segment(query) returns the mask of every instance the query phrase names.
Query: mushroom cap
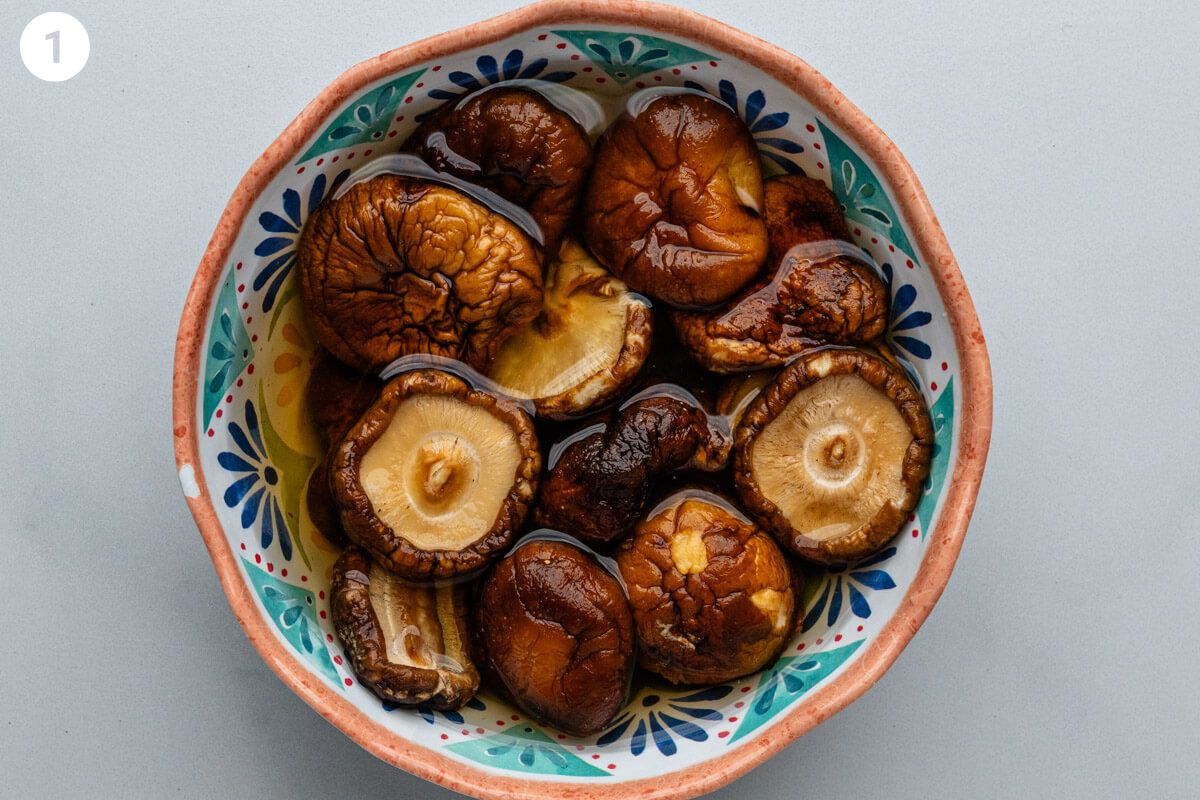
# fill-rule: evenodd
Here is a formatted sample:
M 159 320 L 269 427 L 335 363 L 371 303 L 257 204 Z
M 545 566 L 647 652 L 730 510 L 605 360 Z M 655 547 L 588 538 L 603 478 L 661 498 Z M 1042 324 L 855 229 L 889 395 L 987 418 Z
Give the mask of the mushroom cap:
M 722 499 L 707 492 L 684 491 L 662 503 L 621 546 L 615 557 L 629 592 L 638 638 L 640 665 L 675 683 L 720 683 L 760 670 L 777 656 L 791 633 L 796 605 L 793 578 L 783 554 L 773 540 Z
M 343 547 L 349 543 L 341 524 L 340 513 L 333 495 L 330 477 L 330 465 L 336 449 L 331 449 L 317 464 L 309 479 L 305 495 L 305 501 L 310 519 L 319 532 L 333 545 Z
M 541 306 L 541 270 L 536 246 L 516 224 L 452 188 L 394 174 L 383 174 L 353 185 L 321 204 L 306 225 L 299 244 L 301 289 L 318 341 L 338 358 L 358 370 L 377 371 L 401 356 L 421 353 L 460 359 L 475 369 L 485 370 L 504 338 L 536 316 Z
M 510 86 L 484 89 L 461 100 L 448 102 L 423 122 L 405 142 L 402 149 L 419 156 L 436 169 L 477 184 L 528 210 L 541 228 L 547 252 L 554 254 L 584 184 L 592 159 L 592 146 L 586 130 L 569 114 L 536 90 Z
M 490 680 L 531 716 L 575 735 L 587 735 L 604 729 L 622 708 L 627 697 L 634 666 L 634 632 L 631 612 L 620 582 L 585 551 L 561 541 L 534 540 L 523 544 L 499 562 L 484 580 L 476 607 L 476 639 L 481 667 Z
M 584 199 L 583 220 L 586 242 L 602 263 L 636 290 L 676 306 L 707 306 L 726 300 L 757 275 L 769 248 L 764 224 L 758 213 L 762 206 L 762 180 L 757 150 L 753 139 L 739 117 L 725 105 L 702 94 L 673 94 L 656 96 L 634 113 L 627 113 L 612 124 L 597 144 L 594 163 Z
M 778 264 L 795 245 L 830 240 L 851 241 L 842 206 L 830 189 L 821 180 L 800 175 L 780 175 L 764 180 L 763 215 L 766 225 L 770 248 L 770 261 Z
M 334 565 L 330 601 L 334 627 L 361 682 L 385 700 L 404 705 L 426 705 L 440 709 L 456 709 L 473 696 L 479 685 L 479 674 L 471 659 L 465 584 L 446 586 L 418 585 L 405 582 L 385 570 L 361 549 L 351 545 Z
M 569 533 L 590 544 L 604 544 L 624 537 L 642 516 L 655 480 L 683 468 L 718 469 L 729 454 L 729 436 L 712 424 L 701 406 L 674 395 L 652 395 L 624 405 L 603 428 L 570 442 L 546 474 L 536 516 L 541 525 Z
M 857 350 L 829 348 L 807 353 L 788 366 L 748 405 L 734 434 L 734 482 L 744 506 L 789 550 L 820 563 L 845 563 L 866 556 L 886 544 L 919 501 L 932 453 L 933 432 L 923 398 L 900 369 L 873 355 Z
M 573 417 L 611 400 L 636 378 L 649 352 L 651 343 L 652 313 L 648 302 L 606 271 L 575 240 L 567 239 L 546 272 L 542 312 L 532 323 L 517 331 L 501 345 L 488 376 L 510 395 L 533 400 L 539 416 L 558 419 Z
M 712 312 L 676 311 L 670 312 L 678 337 L 691 356 L 707 369 L 721 374 L 780 366 L 806 350 L 822 344 L 860 344 L 882 336 L 887 327 L 888 291 L 874 270 L 835 244 L 831 249 L 825 244 L 798 246 L 787 253 L 774 277 L 756 283 L 725 307 Z
M 332 484 L 346 535 L 394 573 L 410 579 L 442 578 L 468 573 L 481 567 L 508 547 L 535 494 L 540 467 L 540 454 L 531 418 L 515 401 L 476 389 L 457 376 L 440 370 L 418 369 L 402 373 L 386 384 L 378 400 L 363 416 L 338 447 L 332 465 Z

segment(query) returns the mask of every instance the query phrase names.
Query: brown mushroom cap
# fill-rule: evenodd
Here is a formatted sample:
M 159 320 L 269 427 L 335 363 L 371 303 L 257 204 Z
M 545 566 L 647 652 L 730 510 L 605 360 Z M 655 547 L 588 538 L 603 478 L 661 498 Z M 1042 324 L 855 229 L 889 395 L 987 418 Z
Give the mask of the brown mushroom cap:
M 601 267 L 580 244 L 568 238 L 546 273 L 543 308 L 537 319 L 508 338 L 501 346 L 488 376 L 510 395 L 533 400 L 539 416 L 559 419 L 576 416 L 613 398 L 636 378 L 649 352 L 651 343 L 652 313 L 648 303 Z
M 317 339 L 338 358 L 358 370 L 377 371 L 401 356 L 421 353 L 460 359 L 478 370 L 485 370 L 503 339 L 536 316 L 541 307 L 541 270 L 535 246 L 516 224 L 452 188 L 393 174 L 383 174 L 353 185 L 341 195 L 324 201 L 306 224 L 299 246 L 301 288 Z
M 336 451 L 331 449 L 318 463 L 311 476 L 306 491 L 305 500 L 310 519 L 319 532 L 332 544 L 343 547 L 349 542 L 342 527 L 339 510 L 333 495 L 330 478 L 330 463 Z
M 566 542 L 537 540 L 523 544 L 497 564 L 483 583 L 476 609 L 476 629 L 481 669 L 512 699 L 531 716 L 573 734 L 586 735 L 605 729 L 625 703 L 634 666 L 634 639 L 632 614 L 620 583 L 588 554 Z
M 760 670 L 777 656 L 791 632 L 796 600 L 793 590 L 793 579 L 784 556 L 773 540 L 719 498 L 706 492 L 683 492 L 667 501 L 636 529 L 634 536 L 624 542 L 615 557 L 628 589 L 638 637 L 640 665 L 675 683 L 719 683 Z
M 823 563 L 844 563 L 866 556 L 884 545 L 895 533 L 918 502 L 929 466 L 934 434 L 923 399 L 900 369 L 873 355 L 857 350 L 829 348 L 806 353 L 786 368 L 751 402 L 735 432 L 734 481 L 744 506 L 787 547 L 799 555 Z
M 765 226 L 758 213 L 762 206 L 762 180 L 755 142 L 739 117 L 724 104 L 700 94 L 666 94 L 650 100 L 634 114 L 625 114 L 610 127 L 597 144 L 594 165 L 584 199 L 583 219 L 586 242 L 599 260 L 634 289 L 677 306 L 707 306 L 726 300 L 757 275 L 768 249 Z
M 800 175 L 782 175 L 764 181 L 763 214 L 766 224 L 770 248 L 770 260 L 778 264 L 795 245 L 829 240 L 852 241 L 845 221 L 843 208 L 836 197 L 822 180 Z
M 541 227 L 547 252 L 555 253 L 591 166 L 592 150 L 588 134 L 574 118 L 537 91 L 518 87 L 488 88 L 443 106 L 416 129 L 401 148 L 417 155 L 438 170 L 482 186 L 528 210 Z
M 438 709 L 456 709 L 473 696 L 479 684 L 479 674 L 471 660 L 465 585 L 439 586 L 409 584 L 384 570 L 362 550 L 351 545 L 334 565 L 330 601 L 334 627 L 360 680 L 384 700 L 405 705 L 427 704 Z
M 604 428 L 571 442 L 546 474 L 536 516 L 540 524 L 572 534 L 590 544 L 604 544 L 622 538 L 641 518 L 656 479 L 686 467 L 713 470 L 722 467 L 729 454 L 729 436 L 699 406 L 681 396 L 651 395 L 625 405 Z
M 540 469 L 540 456 L 531 418 L 515 401 L 475 389 L 459 377 L 440 370 L 420 369 L 402 373 L 386 384 L 378 401 L 367 411 L 337 449 L 332 466 L 332 484 L 346 534 L 390 570 L 409 579 L 441 578 L 468 573 L 481 567 L 508 547 L 534 496 Z
M 881 337 L 886 329 L 889 300 L 887 289 L 875 271 L 863 261 L 861 251 L 845 241 L 848 237 L 840 206 L 832 193 L 821 181 L 801 176 L 783 176 L 766 181 L 764 210 L 771 247 L 771 262 L 778 268 L 762 277 L 719 310 L 671 312 L 678 336 L 691 356 L 709 370 L 727 373 L 782 365 L 800 353 L 820 343 L 859 344 Z

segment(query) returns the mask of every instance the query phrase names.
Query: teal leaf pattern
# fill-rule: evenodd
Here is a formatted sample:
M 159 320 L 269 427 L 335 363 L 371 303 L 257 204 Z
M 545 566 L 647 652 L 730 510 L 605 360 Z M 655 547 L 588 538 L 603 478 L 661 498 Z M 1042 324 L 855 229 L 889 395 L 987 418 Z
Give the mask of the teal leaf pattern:
M 899 216 L 878 179 L 862 158 L 836 134 L 818 119 L 818 124 L 825 143 L 833 186 L 833 191 L 844 208 L 847 217 L 878 232 L 892 241 L 897 247 L 915 258 L 915 252 L 902 226 Z
M 550 775 L 587 777 L 608 776 L 607 772 L 581 759 L 532 726 L 524 725 L 507 731 L 449 745 L 447 749 L 473 761 L 486 765 L 491 769 Z
M 426 70 L 421 69 L 398 78 L 369 91 L 350 103 L 326 128 L 313 144 L 295 163 L 300 164 L 329 151 L 377 142 L 384 139 L 396 110 L 404 100 L 409 89 Z
M 206 429 L 211 423 L 214 413 L 227 391 L 254 357 L 254 350 L 248 333 L 241 319 L 234 283 L 234 275 L 231 269 L 220 289 L 213 312 L 205 363 L 203 394 L 203 421 Z
M 285 582 L 268 573 L 244 557 L 243 565 L 265 609 L 270 620 L 301 658 L 307 661 L 334 684 L 341 687 L 342 683 L 332 661 L 316 618 L 315 609 L 315 597 L 312 592 Z
M 922 539 L 926 537 L 930 528 L 931 519 L 939 498 L 947 474 L 952 441 L 954 406 L 954 380 L 952 376 L 947 382 L 941 394 L 929 411 L 934 428 L 935 440 L 931 462 L 930 474 L 926 481 L 923 494 L 916 511 L 921 523 Z
M 650 35 L 598 30 L 554 30 L 554 34 L 568 41 L 619 84 L 624 84 L 639 76 L 662 69 L 704 61 L 717 61 L 716 57 L 677 42 Z
M 811 690 L 844 663 L 866 640 L 858 640 L 847 645 L 818 653 L 780 657 L 771 669 L 763 672 L 756 692 L 740 725 L 730 742 L 736 741 L 753 732 Z

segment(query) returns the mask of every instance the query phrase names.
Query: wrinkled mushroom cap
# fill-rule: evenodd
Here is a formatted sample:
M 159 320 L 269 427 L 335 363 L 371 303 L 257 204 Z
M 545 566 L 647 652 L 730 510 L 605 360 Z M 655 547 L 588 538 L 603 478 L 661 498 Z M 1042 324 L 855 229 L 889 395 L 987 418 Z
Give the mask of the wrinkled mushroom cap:
M 917 504 L 929 465 L 934 434 L 923 399 L 899 368 L 862 351 L 835 348 L 809 352 L 781 371 L 774 381 L 751 402 L 735 432 L 734 480 L 743 505 L 791 551 L 821 563 L 845 563 L 869 555 L 889 540 Z
M 736 114 L 720 102 L 699 94 L 667 94 L 653 99 L 635 114 L 626 114 L 613 123 L 597 144 L 595 162 L 584 199 L 583 218 L 586 243 L 605 266 L 636 290 L 676 306 L 707 306 L 726 300 L 756 276 L 767 254 L 766 229 L 758 213 L 762 203 L 762 178 L 754 139 Z
M 508 338 L 500 348 L 488 376 L 513 397 L 533 399 L 540 417 L 561 418 L 576 416 L 610 400 L 633 381 L 645 361 L 651 345 L 652 314 L 648 303 L 597 263 L 580 244 L 568 238 L 546 273 L 542 312 L 537 319 Z
M 334 566 L 330 601 L 334 627 L 360 680 L 384 700 L 404 705 L 426 705 L 441 709 L 456 709 L 472 697 L 479 685 L 479 675 L 471 659 L 466 585 L 440 586 L 410 584 L 390 574 L 358 547 L 350 546 Z
M 587 735 L 604 729 L 622 708 L 627 697 L 634 664 L 634 639 L 632 614 L 620 583 L 588 554 L 566 542 L 537 540 L 523 544 L 497 564 L 483 583 L 476 609 L 476 626 L 480 665 L 491 680 L 531 716 L 575 735 Z
M 774 176 L 764 182 L 763 214 L 766 224 L 770 248 L 771 261 L 778 264 L 795 245 L 830 240 L 851 241 L 842 206 L 829 188 L 819 179 L 798 175 Z
M 629 591 L 638 636 L 640 665 L 675 683 L 720 683 L 760 670 L 777 656 L 791 632 L 796 601 L 791 573 L 784 557 L 774 541 L 725 502 L 705 492 L 685 492 L 665 503 L 638 527 L 617 553 L 617 562 Z
M 473 388 L 460 378 L 440 370 L 422 369 L 402 373 L 385 385 L 379 399 L 363 416 L 337 449 L 332 466 L 332 484 L 346 534 L 394 573 L 413 579 L 449 577 L 481 568 L 508 546 L 535 493 L 541 459 L 531 419 L 514 401 Z
M 383 174 L 351 186 L 344 194 L 325 200 L 306 224 L 299 246 L 301 289 L 318 341 L 342 361 L 361 371 L 377 371 L 401 356 L 421 353 L 460 359 L 476 369 L 485 370 L 503 339 L 536 316 L 541 306 L 541 271 L 536 247 L 515 223 L 451 188 L 393 174 Z
M 486 88 L 460 101 L 447 103 L 417 128 L 402 148 L 419 156 L 436 169 L 475 183 L 528 210 L 541 228 L 547 252 L 554 253 L 584 185 L 591 162 L 592 150 L 588 134 L 572 116 L 535 90 L 517 87 Z

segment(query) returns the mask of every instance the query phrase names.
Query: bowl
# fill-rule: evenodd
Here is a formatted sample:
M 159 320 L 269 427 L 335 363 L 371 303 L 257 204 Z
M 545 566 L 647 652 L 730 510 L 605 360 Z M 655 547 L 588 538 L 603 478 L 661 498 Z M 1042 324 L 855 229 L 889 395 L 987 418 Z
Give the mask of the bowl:
M 233 611 L 262 658 L 308 704 L 374 755 L 424 778 L 476 797 L 686 797 L 710 791 L 746 772 L 861 695 L 885 672 L 930 612 L 948 579 L 965 535 L 984 466 L 991 424 L 991 379 L 983 335 L 960 271 L 913 170 L 885 135 L 820 74 L 798 57 L 709 18 L 676 8 L 641 2 L 554 0 L 392 50 L 351 68 L 316 96 L 241 178 L 197 270 L 181 319 L 174 368 L 174 437 L 179 479 Z M 880 553 L 844 569 L 817 571 L 806 592 L 802 629 L 771 668 L 735 682 L 703 687 L 642 686 L 609 730 L 580 740 L 539 725 L 487 693 L 455 712 L 390 707 L 358 683 L 341 650 L 328 617 L 329 572 L 337 551 L 315 531 L 301 499 L 321 451 L 305 415 L 303 387 L 316 350 L 297 294 L 296 240 L 306 219 L 357 167 L 396 148 L 420 118 L 444 102 L 479 87 L 511 79 L 538 79 L 607 94 L 648 86 L 689 86 L 718 96 L 743 116 L 772 172 L 800 172 L 823 179 L 842 202 L 855 241 L 879 263 L 893 298 L 889 337 L 927 399 L 936 431 L 936 450 L 923 499 L 902 532 Z

